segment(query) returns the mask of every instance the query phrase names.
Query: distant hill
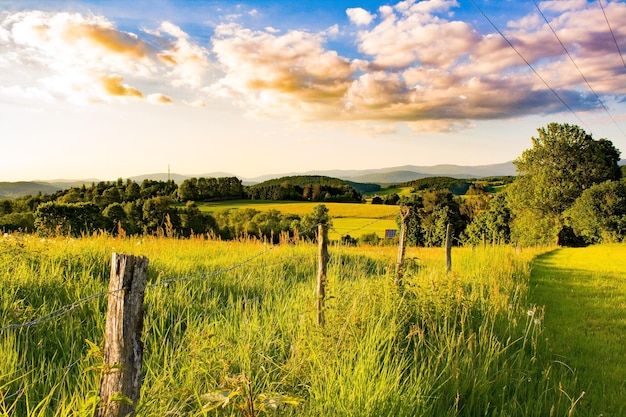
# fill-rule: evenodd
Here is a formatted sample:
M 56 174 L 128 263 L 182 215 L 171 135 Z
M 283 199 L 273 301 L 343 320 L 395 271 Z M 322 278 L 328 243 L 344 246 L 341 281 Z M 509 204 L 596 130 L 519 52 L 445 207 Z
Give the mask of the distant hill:
M 434 176 L 443 176 L 462 179 L 504 176 L 516 176 L 516 169 L 511 161 L 506 163 L 476 166 L 447 165 L 419 166 L 410 165 L 377 169 L 355 170 L 325 170 L 295 173 L 273 174 L 250 178 L 241 177 L 230 173 L 216 172 L 193 175 L 185 175 L 173 173 L 162 173 L 146 174 L 128 178 L 140 184 L 145 179 L 160 181 L 165 181 L 169 178 L 180 184 L 186 179 L 194 177 L 199 178 L 239 177 L 244 185 L 252 185 L 273 179 L 298 176 L 322 176 L 335 178 L 360 184 L 372 183 L 382 185 L 396 184 Z M 7 182 L 0 182 L 0 198 L 14 198 L 36 193 L 50 194 L 63 189 L 104 181 L 97 179 L 80 179 L 78 180 L 67 180 Z M 626 165 L 626 160 L 622 160 L 619 165 Z M 114 182 L 117 178 L 106 180 Z M 360 185 L 354 188 L 360 190 Z
M 253 188 L 266 187 L 280 185 L 285 182 L 295 185 L 303 187 L 307 185 L 315 184 L 339 187 L 344 186 L 349 186 L 353 188 L 361 194 L 380 190 L 380 185 L 371 183 L 362 183 L 325 176 L 315 175 L 300 175 L 298 176 L 290 176 L 272 179 L 250 186 Z
M 402 183 L 433 176 L 434 175 L 420 173 L 411 171 L 393 171 L 395 172 L 369 174 L 360 176 L 350 177 L 352 181 L 364 183 L 374 183 L 384 185 Z
M 56 185 L 44 182 L 29 182 L 23 181 L 21 182 L 0 182 L 0 198 L 14 198 L 29 195 L 36 195 L 40 192 L 43 194 L 51 194 L 64 188 Z
M 410 165 L 378 169 L 356 170 L 338 170 L 310 171 L 303 173 L 296 173 L 269 175 L 253 178 L 247 178 L 243 181 L 250 183 L 257 183 L 272 179 L 290 176 L 305 175 L 317 175 L 330 177 L 359 182 L 373 182 L 381 184 L 387 184 L 405 182 L 431 176 L 444 176 L 456 178 L 478 178 L 500 176 L 512 176 L 516 175 L 516 170 L 512 162 L 506 162 L 506 163 L 476 166 L 443 165 L 427 166 L 416 166 Z

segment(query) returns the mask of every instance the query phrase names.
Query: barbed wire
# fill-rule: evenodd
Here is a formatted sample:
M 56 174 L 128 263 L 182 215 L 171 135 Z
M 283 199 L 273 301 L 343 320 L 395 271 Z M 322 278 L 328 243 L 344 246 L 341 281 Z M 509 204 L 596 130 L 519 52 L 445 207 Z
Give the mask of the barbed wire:
M 72 303 L 61 307 L 36 319 L 24 323 L 12 324 L 0 327 L 0 331 L 6 331 L 4 330 L 27 328 L 34 327 L 47 322 L 60 318 L 90 301 L 99 298 L 118 292 L 123 291 L 123 289 L 112 291 L 105 291 L 87 296 Z
M 104 291 L 87 296 L 50 312 L 33 320 L 27 322 L 21 323 L 10 324 L 0 327 L 0 332 L 15 329 L 31 328 L 60 318 L 68 314 L 74 310 L 93 300 L 119 292 L 124 291 L 124 288 L 112 291 Z M 162 286 L 167 286 L 172 283 L 179 282 L 197 280 L 206 280 L 239 268 L 285 244 L 289 244 L 295 241 L 297 237 L 293 236 L 277 244 L 269 246 L 266 250 L 260 252 L 232 266 L 215 271 L 207 275 L 199 276 L 195 276 L 179 277 L 163 280 L 147 285 L 146 289 Z M 303 232 L 306 233 L 318 225 L 314 225 Z
M 104 291 L 90 295 L 63 306 L 35 319 L 22 323 L 15 323 L 6 325 L 0 328 L 0 332 L 16 329 L 31 328 L 60 318 L 66 315 L 87 303 L 95 299 L 101 298 L 125 290 L 123 289 L 112 291 Z M 198 276 L 176 277 L 158 281 L 147 285 L 146 289 L 169 285 L 178 282 L 185 282 L 205 280 L 224 274 L 242 267 L 258 258 L 263 256 L 281 246 L 286 244 L 290 244 L 296 241 L 297 237 L 294 235 L 289 238 L 269 247 L 263 251 L 253 255 L 246 259 L 232 266 Z M 339 234 L 342 238 L 354 232 L 365 228 L 384 220 L 391 219 L 395 214 L 375 218 L 372 222 L 353 229 L 344 234 L 331 226 L 328 228 Z M 305 234 L 314 230 L 319 225 L 314 225 L 300 232 Z M 276 263 L 282 263 L 282 261 Z

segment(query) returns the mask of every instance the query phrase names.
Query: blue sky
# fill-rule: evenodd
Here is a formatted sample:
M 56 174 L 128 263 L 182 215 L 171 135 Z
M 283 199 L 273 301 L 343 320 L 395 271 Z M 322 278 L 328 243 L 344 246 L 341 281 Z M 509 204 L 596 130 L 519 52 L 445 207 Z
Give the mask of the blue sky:
M 622 1 L 561 0 L 553 1 L 437 0 L 375 1 L 203 1 L 197 0 L 73 1 L 0 0 L 0 115 L 2 158 L 0 181 L 70 178 L 96 178 L 108 180 L 168 170 L 187 175 L 222 172 L 248 178 L 260 175 L 332 169 L 360 169 L 439 164 L 480 165 L 511 161 L 529 147 L 537 129 L 552 121 L 577 124 L 597 138 L 605 137 L 626 151 L 626 63 L 626 4 Z

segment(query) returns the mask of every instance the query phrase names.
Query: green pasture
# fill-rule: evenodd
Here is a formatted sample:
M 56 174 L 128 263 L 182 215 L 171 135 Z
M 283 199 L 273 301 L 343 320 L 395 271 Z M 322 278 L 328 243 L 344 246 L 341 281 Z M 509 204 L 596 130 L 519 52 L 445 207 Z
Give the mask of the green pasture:
M 397 247 L 330 245 L 324 327 L 316 323 L 317 248 L 315 244 L 267 245 L 258 241 L 213 241 L 202 238 L 187 239 L 94 237 L 41 239 L 29 236 L 9 235 L 0 240 L 0 417 L 86 417 L 94 414 L 102 368 L 102 350 L 106 297 L 96 295 L 106 291 L 112 251 L 146 256 L 150 259 L 144 326 L 143 386 L 137 416 L 351 416 L 428 417 L 466 416 L 532 417 L 581 415 L 576 400 L 579 386 L 566 359 L 555 362 L 544 332 L 561 323 L 551 323 L 529 298 L 529 281 L 532 261 L 543 249 L 487 248 L 454 248 L 452 273 L 446 273 L 444 249 L 408 248 L 403 287 L 393 285 Z
M 329 232 L 329 238 L 336 241 L 347 234 L 356 239 L 365 234 L 376 233 L 380 238 L 385 237 L 385 229 L 399 229 L 395 219 L 399 210 L 399 206 L 350 203 L 334 203 L 323 203 L 329 210 L 329 214 L 332 218 L 333 226 Z M 315 206 L 322 203 L 316 202 L 265 201 L 245 200 L 205 203 L 198 203 L 198 207 L 205 212 L 212 213 L 222 210 L 251 208 L 261 211 L 277 210 L 284 214 L 292 214 L 303 216 L 312 212 Z
M 374 195 L 385 196 L 393 194 L 397 194 L 400 196 L 408 196 L 412 194 L 413 187 L 395 187 L 391 186 L 389 187 L 385 187 L 378 191 L 371 193 L 367 193 L 368 197 L 373 197 Z
M 584 391 L 578 406 L 584 416 L 622 416 L 626 414 L 626 244 L 615 244 L 577 248 L 562 248 L 541 256 L 535 261 L 531 277 L 532 300 L 545 308 L 545 336 L 548 340 L 554 362 L 569 369 L 578 379 L 578 396 Z

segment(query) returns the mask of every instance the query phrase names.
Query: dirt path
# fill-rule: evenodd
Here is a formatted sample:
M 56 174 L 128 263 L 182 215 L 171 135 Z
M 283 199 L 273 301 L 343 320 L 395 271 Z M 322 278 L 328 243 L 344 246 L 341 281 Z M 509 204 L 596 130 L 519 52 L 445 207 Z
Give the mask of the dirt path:
M 626 245 L 604 245 L 585 248 L 562 248 L 541 256 L 534 262 L 531 277 L 531 301 L 539 306 L 545 306 L 545 335 L 549 341 L 554 360 L 565 363 L 574 369 L 578 377 L 578 384 L 576 396 L 585 390 L 585 395 L 578 404 L 574 415 L 587 416 L 626 416 Z

